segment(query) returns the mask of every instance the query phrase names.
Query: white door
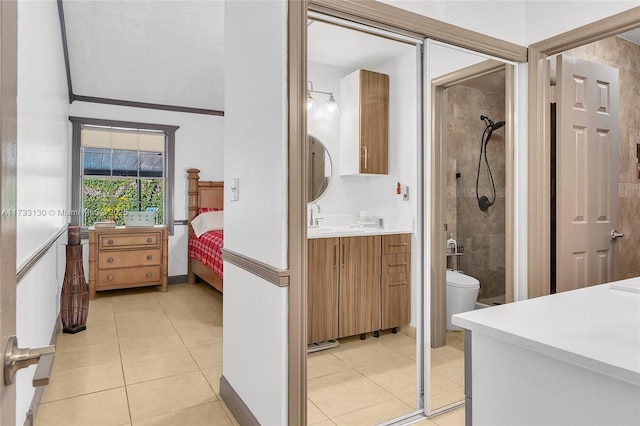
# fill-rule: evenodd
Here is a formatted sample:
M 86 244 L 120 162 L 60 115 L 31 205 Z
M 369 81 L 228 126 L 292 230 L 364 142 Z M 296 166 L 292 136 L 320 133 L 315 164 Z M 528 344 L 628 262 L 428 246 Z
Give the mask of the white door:
M 619 86 L 617 69 L 561 55 L 557 59 L 556 97 L 557 123 L 557 146 L 556 151 L 557 181 L 556 186 L 557 224 L 556 287 L 558 292 L 614 281 L 618 276 L 618 238 L 612 238 L 612 233 L 618 229 L 619 223 L 618 172 L 619 168 L 618 115 Z
M 16 224 L 15 216 L 9 213 L 16 208 L 16 138 L 17 128 L 16 124 L 17 62 L 17 2 L 3 1 L 0 4 L 0 134 L 1 141 L 0 156 L 0 210 L 4 213 L 0 217 L 0 347 L 3 359 L 8 337 L 16 334 Z M 15 425 L 15 404 L 16 398 L 15 385 L 6 386 L 0 377 L 0 425 Z

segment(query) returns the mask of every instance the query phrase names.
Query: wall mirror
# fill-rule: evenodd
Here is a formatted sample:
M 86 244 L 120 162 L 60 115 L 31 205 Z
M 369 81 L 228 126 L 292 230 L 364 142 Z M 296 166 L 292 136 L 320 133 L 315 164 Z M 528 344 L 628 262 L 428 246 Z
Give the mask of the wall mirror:
M 308 135 L 308 142 L 309 146 L 308 153 L 308 158 L 309 164 L 308 169 L 309 173 L 308 184 L 308 202 L 314 202 L 323 196 L 329 187 L 331 181 L 332 169 L 332 164 L 330 155 L 324 144 L 316 136 Z
M 433 201 L 430 208 L 432 212 L 431 235 L 431 267 L 430 358 L 430 412 L 435 413 L 464 401 L 464 362 L 465 332 L 451 323 L 451 315 L 513 301 L 513 178 L 515 65 L 438 42 L 431 42 L 429 51 L 431 96 L 433 112 L 431 153 Z M 449 241 L 454 241 L 452 249 L 448 245 Z

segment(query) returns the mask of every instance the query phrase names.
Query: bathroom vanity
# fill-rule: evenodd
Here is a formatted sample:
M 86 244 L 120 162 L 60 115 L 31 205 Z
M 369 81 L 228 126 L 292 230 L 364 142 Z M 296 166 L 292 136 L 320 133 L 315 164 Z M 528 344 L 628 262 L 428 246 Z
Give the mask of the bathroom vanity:
M 383 329 L 394 329 L 410 323 L 411 306 L 411 256 L 410 233 L 394 230 L 371 229 L 365 230 L 342 228 L 310 228 L 308 243 L 308 344 L 317 342 L 372 332 L 377 333 Z
M 640 301 L 640 277 L 464 313 L 453 316 L 453 323 L 466 329 L 465 354 L 465 387 L 467 424 L 512 425 L 516 424 L 575 425 L 640 425 Z

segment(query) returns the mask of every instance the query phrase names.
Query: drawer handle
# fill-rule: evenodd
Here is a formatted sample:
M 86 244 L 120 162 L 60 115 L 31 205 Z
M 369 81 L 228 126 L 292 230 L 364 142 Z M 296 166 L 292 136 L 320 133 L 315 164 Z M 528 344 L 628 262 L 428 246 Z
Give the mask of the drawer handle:
M 403 281 L 401 282 L 389 283 L 388 286 L 394 286 L 405 285 L 409 283 L 407 281 Z
M 150 244 L 153 242 L 152 238 L 147 238 L 146 242 Z
M 107 280 L 112 281 L 113 279 L 113 275 L 109 275 L 107 278 Z
M 151 277 L 152 275 L 152 273 L 151 272 L 147 272 L 146 275 L 146 277 Z
M 397 263 L 393 264 L 391 263 L 390 262 L 389 267 L 406 266 L 407 264 L 407 262 L 403 262 L 405 263 Z
M 406 243 L 399 243 L 389 244 L 390 247 L 397 247 L 406 246 L 409 244 L 405 242 Z
M 148 260 L 152 260 L 153 256 L 151 255 L 149 255 L 145 258 Z
M 114 261 L 114 259 L 112 258 L 108 258 L 107 262 L 109 263 L 113 263 Z
M 111 239 L 110 239 L 106 242 L 110 245 L 114 244 L 114 241 Z

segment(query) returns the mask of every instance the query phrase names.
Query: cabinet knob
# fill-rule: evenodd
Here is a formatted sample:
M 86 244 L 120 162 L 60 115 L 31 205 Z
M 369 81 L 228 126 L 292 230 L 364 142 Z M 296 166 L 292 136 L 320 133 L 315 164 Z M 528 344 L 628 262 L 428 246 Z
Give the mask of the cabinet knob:
M 110 245 L 111 245 L 115 242 L 111 239 L 110 239 L 106 242 Z
M 113 275 L 109 275 L 107 278 L 107 280 L 112 281 L 113 279 Z
M 146 242 L 150 244 L 153 242 L 152 238 L 147 238 Z
M 149 255 L 145 258 L 148 260 L 152 260 L 153 256 L 151 255 Z
M 152 273 L 151 272 L 147 272 L 146 275 L 146 277 L 151 277 L 152 275 Z
M 107 262 L 109 263 L 113 263 L 114 261 L 114 259 L 112 258 L 108 258 Z

